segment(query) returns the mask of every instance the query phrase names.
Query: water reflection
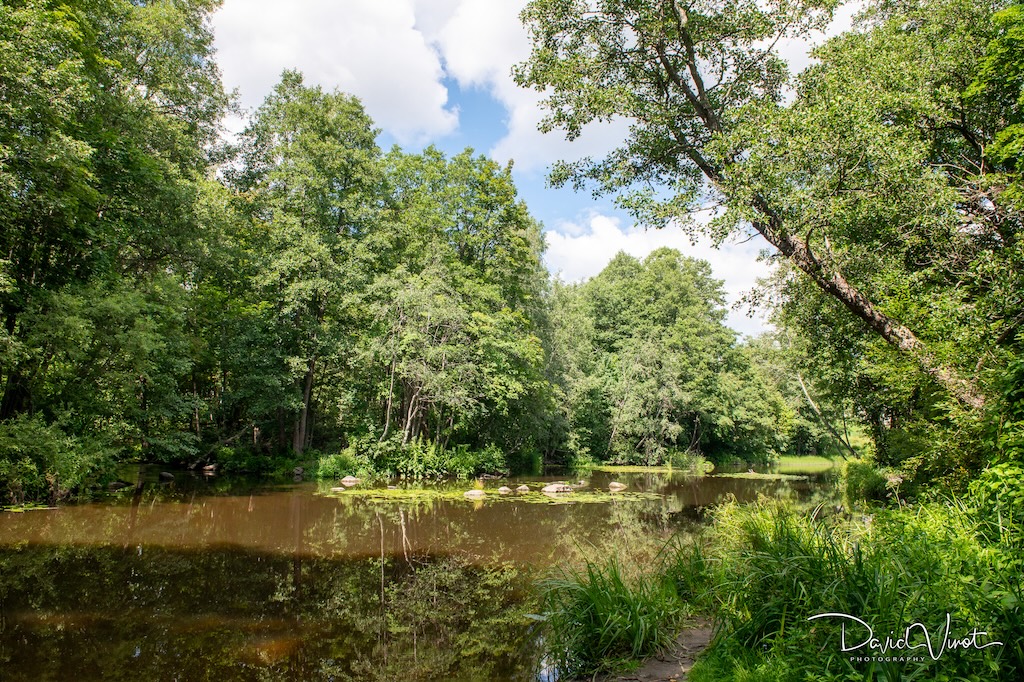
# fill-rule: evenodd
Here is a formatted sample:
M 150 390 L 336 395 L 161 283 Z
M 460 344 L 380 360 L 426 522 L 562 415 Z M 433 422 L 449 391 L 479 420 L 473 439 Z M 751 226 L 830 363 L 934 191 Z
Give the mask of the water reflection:
M 451 495 L 379 502 L 362 497 L 328 496 L 314 482 L 274 486 L 179 475 L 172 484 L 160 484 L 151 472 L 143 486 L 118 493 L 105 500 L 57 509 L 0 514 L 0 678 L 7 680 L 177 679 L 334 680 L 532 680 L 542 667 L 531 582 L 549 565 L 570 559 L 583 551 L 647 551 L 644 539 L 665 537 L 700 514 L 697 510 L 732 494 L 741 500 L 767 495 L 807 495 L 813 486 L 797 482 L 634 474 L 595 474 L 585 482 L 593 489 L 604 489 L 615 478 L 634 491 L 659 493 L 655 499 L 627 500 L 610 496 L 600 504 L 541 504 L 503 500 L 467 501 Z M 437 484 L 433 490 L 449 493 L 467 489 L 465 484 Z M 514 487 L 524 481 L 492 482 Z

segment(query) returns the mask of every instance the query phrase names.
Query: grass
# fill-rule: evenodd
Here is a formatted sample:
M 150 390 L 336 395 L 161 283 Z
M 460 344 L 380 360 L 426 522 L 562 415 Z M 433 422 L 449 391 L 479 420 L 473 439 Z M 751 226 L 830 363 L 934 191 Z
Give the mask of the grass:
M 671 639 L 683 613 L 700 613 L 716 621 L 716 638 L 688 676 L 692 682 L 745 682 L 764 679 L 781 682 L 870 680 L 880 682 L 919 680 L 1009 682 L 1024 679 L 1024 527 L 1015 497 L 1006 494 L 986 508 L 987 498 L 896 508 L 872 508 L 870 516 L 823 513 L 832 506 L 812 510 L 789 503 L 764 499 L 752 504 L 727 503 L 716 508 L 702 534 L 666 550 L 653 570 L 625 580 L 618 558 L 594 561 L 546 582 L 551 654 L 564 674 L 577 675 L 628 667 Z M 846 613 L 870 623 L 876 634 L 901 633 L 918 622 L 939 638 L 949 613 L 954 637 L 976 630 L 988 632 L 986 642 L 1001 641 L 1004 646 L 948 649 L 934 662 L 926 653 L 920 662 L 858 661 L 841 651 L 842 620 L 809 618 L 823 613 Z
M 787 474 L 819 474 L 831 471 L 838 468 L 842 462 L 818 456 L 780 456 L 776 469 L 778 473 Z
M 551 634 L 550 641 L 557 642 L 551 653 L 560 674 L 571 678 L 635 666 L 640 660 L 657 652 L 671 643 L 685 611 L 684 604 L 677 598 L 672 582 L 642 578 L 631 581 L 625 578 L 623 568 L 617 558 L 612 557 L 602 562 L 588 561 L 583 569 L 562 569 L 558 575 L 543 582 L 547 623 Z

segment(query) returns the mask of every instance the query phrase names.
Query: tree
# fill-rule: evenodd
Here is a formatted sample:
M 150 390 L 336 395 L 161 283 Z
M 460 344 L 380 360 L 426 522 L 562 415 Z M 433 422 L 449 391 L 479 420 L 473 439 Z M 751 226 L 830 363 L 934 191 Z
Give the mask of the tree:
M 451 441 L 481 447 L 498 444 L 515 453 L 535 448 L 540 436 L 524 422 L 544 404 L 543 349 L 537 329 L 546 274 L 541 261 L 542 242 L 540 228 L 517 197 L 510 170 L 466 151 L 449 159 L 432 147 L 419 156 L 394 151 L 388 157 L 388 181 L 391 188 L 390 205 L 381 252 L 381 272 L 369 289 L 368 300 L 375 325 L 363 337 L 363 347 L 373 367 L 384 369 L 377 387 L 383 418 L 380 440 L 388 439 L 393 429 L 400 433 L 403 445 L 420 438 L 446 446 Z
M 243 134 L 241 166 L 230 175 L 236 188 L 242 193 L 255 228 L 258 265 L 251 281 L 271 333 L 267 340 L 284 354 L 278 370 L 291 395 L 278 397 L 278 405 L 292 417 L 291 450 L 300 455 L 308 443 L 310 413 L 316 381 L 326 363 L 344 363 L 345 341 L 355 328 L 353 321 L 359 292 L 366 287 L 369 275 L 360 242 L 374 229 L 381 192 L 379 154 L 371 121 L 356 98 L 304 85 L 300 73 L 287 71 Z
M 712 278 L 708 263 L 683 257 L 678 251 L 662 248 L 641 261 L 620 252 L 599 275 L 583 284 L 559 289 L 555 304 L 556 355 L 563 372 L 560 389 L 566 398 L 568 430 L 566 447 L 577 457 L 656 465 L 670 460 L 674 450 L 701 453 L 720 461 L 734 457 L 748 461 L 765 461 L 784 448 L 788 417 L 780 396 L 735 345 L 735 334 L 725 326 L 721 283 Z
M 47 442 L 64 441 L 58 452 L 68 461 L 38 472 L 50 482 L 52 497 L 61 497 L 78 484 L 57 470 L 89 472 L 113 451 L 162 458 L 181 456 L 195 445 L 180 427 L 190 411 L 178 385 L 192 358 L 183 318 L 187 281 L 204 235 L 197 208 L 223 111 L 228 104 L 212 54 L 213 38 L 205 19 L 219 4 L 211 0 L 133 2 L 126 0 L 15 0 L 0 7 L 0 254 L 0 345 L 0 435 L 8 445 L 2 459 L 29 461 L 40 448 L 20 438 L 32 432 L 46 433 Z
M 531 58 L 515 70 L 518 83 L 547 91 L 545 130 L 561 128 L 573 138 L 589 123 L 623 116 L 632 123 L 628 140 L 604 159 L 557 165 L 553 174 L 555 182 L 594 183 L 597 192 L 623 192 L 621 201 L 646 223 L 661 226 L 682 221 L 689 210 L 712 199 L 728 209 L 706 229 L 717 238 L 750 225 L 820 290 L 841 304 L 875 334 L 913 361 L 956 399 L 974 410 L 984 405 L 983 393 L 971 373 L 936 351 L 904 322 L 903 314 L 862 277 L 864 264 L 851 261 L 834 241 L 837 228 L 850 230 L 852 244 L 879 227 L 897 228 L 885 202 L 902 197 L 899 210 L 920 213 L 922 229 L 939 218 L 953 229 L 972 230 L 972 218 L 949 222 L 969 200 L 973 183 L 951 168 L 949 151 L 977 163 L 980 147 L 993 133 L 983 112 L 962 107 L 964 69 L 974 68 L 991 30 L 985 21 L 993 6 L 955 1 L 881 3 L 871 16 L 878 28 L 837 40 L 821 58 L 843 55 L 846 67 L 811 69 L 794 106 L 783 102 L 787 68 L 773 48 L 780 40 L 823 25 L 835 4 L 831 2 L 682 2 L 678 0 L 611 0 L 595 4 L 581 0 L 533 0 L 522 13 L 534 41 Z M 926 125 L 921 127 L 901 99 L 912 94 L 927 111 Z M 922 80 L 902 81 L 898 55 L 911 60 Z M 860 66 L 859 88 L 844 97 L 839 75 L 855 77 Z M 860 154 L 897 149 L 917 141 L 894 160 L 877 153 L 859 164 Z M 872 196 L 871 182 L 886 182 L 886 192 Z M 814 97 L 814 87 L 827 82 L 829 96 Z M 899 169 L 898 177 L 887 177 L 880 169 Z M 851 142 L 849 148 L 833 149 L 836 141 Z M 900 38 L 887 52 L 885 39 Z M 858 51 L 857 44 L 870 45 L 873 52 Z M 821 115 L 807 116 L 816 106 Z

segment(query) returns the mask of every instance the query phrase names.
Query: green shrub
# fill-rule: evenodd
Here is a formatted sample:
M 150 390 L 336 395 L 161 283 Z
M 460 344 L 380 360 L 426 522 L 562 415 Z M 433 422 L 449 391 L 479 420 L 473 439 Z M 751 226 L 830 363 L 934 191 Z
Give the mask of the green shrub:
M 315 476 L 321 479 L 339 479 L 359 473 L 360 464 L 353 450 L 347 449 L 339 453 L 318 457 L 317 462 Z
M 98 481 L 101 473 L 111 467 L 113 459 L 111 451 L 96 441 L 69 436 L 56 424 L 47 425 L 39 416 L 24 416 L 0 424 L 0 498 L 18 504 L 30 501 L 48 500 L 52 502 L 68 497 L 72 493 Z
M 366 476 L 399 477 L 417 479 L 450 477 L 467 478 L 485 473 L 496 474 L 508 473 L 509 468 L 504 453 L 495 445 L 490 445 L 478 450 L 473 450 L 467 445 L 458 445 L 446 448 L 433 441 L 418 440 L 402 443 L 401 433 L 381 442 L 368 433 L 352 439 L 344 454 L 347 460 L 354 462 L 358 471 Z
M 888 479 L 885 473 L 877 467 L 871 459 L 852 459 L 844 462 L 841 473 L 840 486 L 844 502 L 848 508 L 854 508 L 864 502 L 875 501 L 882 501 L 886 499 Z

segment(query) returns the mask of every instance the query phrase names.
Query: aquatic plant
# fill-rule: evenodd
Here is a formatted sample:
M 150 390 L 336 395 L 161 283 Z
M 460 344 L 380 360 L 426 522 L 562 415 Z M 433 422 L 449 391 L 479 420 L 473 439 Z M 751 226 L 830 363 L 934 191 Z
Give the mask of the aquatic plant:
M 565 568 L 541 583 L 545 601 L 545 619 L 548 625 L 552 642 L 551 653 L 559 671 L 566 676 L 588 675 L 629 665 L 665 647 L 672 639 L 684 610 L 671 582 L 645 579 L 627 580 L 619 560 L 613 556 L 603 562 L 587 561 L 583 569 Z

